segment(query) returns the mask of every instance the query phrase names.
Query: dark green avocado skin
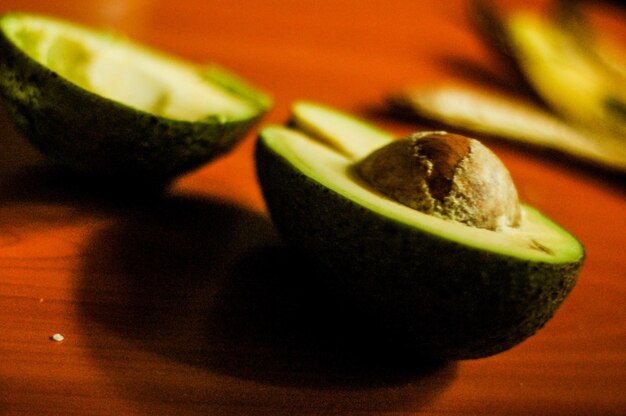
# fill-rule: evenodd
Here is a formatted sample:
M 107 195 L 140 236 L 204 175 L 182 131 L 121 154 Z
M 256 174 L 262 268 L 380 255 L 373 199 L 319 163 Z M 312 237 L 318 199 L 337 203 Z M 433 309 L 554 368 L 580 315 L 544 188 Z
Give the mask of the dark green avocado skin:
M 191 170 L 231 150 L 266 112 L 269 101 L 258 99 L 259 110 L 257 116 L 239 120 L 224 121 L 216 117 L 209 117 L 199 122 L 188 122 L 157 117 L 86 91 L 33 60 L 14 46 L 8 38 L 0 32 L 0 98 L 23 133 L 40 151 L 54 162 L 77 172 L 91 174 L 98 177 L 155 182 L 166 181 Z
M 481 358 L 507 350 L 531 336 L 549 320 L 574 286 L 583 260 L 566 264 L 554 264 L 531 262 L 479 250 L 440 238 L 383 217 L 341 196 L 304 175 L 264 143 L 261 136 L 256 148 L 257 174 L 273 221 L 284 239 L 324 265 L 328 272 L 322 279 L 369 321 L 373 339 L 384 339 L 395 348 L 408 348 L 426 356 L 446 360 Z M 286 196 L 283 189 L 298 189 L 297 193 Z

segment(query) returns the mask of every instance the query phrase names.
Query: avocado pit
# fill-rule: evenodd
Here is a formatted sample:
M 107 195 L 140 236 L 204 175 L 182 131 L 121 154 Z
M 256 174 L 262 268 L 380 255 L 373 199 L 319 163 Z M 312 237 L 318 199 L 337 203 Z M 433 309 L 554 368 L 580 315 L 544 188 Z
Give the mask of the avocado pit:
M 383 194 L 411 208 L 433 216 L 462 223 L 474 227 L 492 230 L 519 226 L 521 218 L 518 194 L 509 172 L 497 156 L 476 139 L 445 132 L 424 132 L 412 134 L 376 150 L 358 162 L 355 166 L 357 172 L 367 183 Z

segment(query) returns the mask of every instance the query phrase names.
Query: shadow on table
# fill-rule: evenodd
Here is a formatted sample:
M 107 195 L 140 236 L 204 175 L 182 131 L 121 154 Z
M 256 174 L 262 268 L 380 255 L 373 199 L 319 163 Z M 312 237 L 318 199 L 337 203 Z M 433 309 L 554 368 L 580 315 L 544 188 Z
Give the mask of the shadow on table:
M 223 202 L 184 196 L 167 195 L 167 188 L 161 192 L 126 192 L 100 187 L 89 178 L 73 175 L 51 166 L 0 116 L 0 125 L 7 127 L 0 140 L 7 152 L 0 156 L 0 200 L 5 204 L 32 205 L 27 215 L 15 215 L 19 220 L 32 221 L 34 214 L 42 223 L 92 220 L 103 217 L 105 227 L 90 237 L 81 250 L 82 265 L 77 274 L 76 293 L 82 338 L 95 359 L 99 361 L 114 384 L 151 397 L 165 393 L 187 395 L 194 382 L 175 388 L 162 379 L 149 379 L 150 386 L 137 386 L 145 381 L 140 375 L 149 369 L 110 363 L 111 354 L 119 360 L 129 359 L 124 354 L 156 354 L 163 362 L 190 365 L 209 377 L 216 374 L 280 389 L 292 387 L 326 391 L 333 397 L 333 389 L 361 392 L 369 397 L 372 388 L 383 388 L 381 395 L 374 395 L 371 400 L 388 400 L 386 387 L 410 385 L 411 402 L 419 405 L 432 399 L 453 381 L 457 365 L 430 361 L 406 351 L 395 349 L 378 336 L 375 328 L 366 322 L 328 288 L 329 278 L 302 255 L 282 245 L 267 217 Z M 48 212 L 48 205 L 64 207 L 61 211 Z M 135 368 L 135 379 L 129 375 L 129 367 Z M 359 398 L 348 396 L 349 403 Z
M 130 210 L 115 223 L 94 236 L 84 248 L 84 263 L 78 283 L 78 295 L 81 317 L 87 327 L 99 326 L 132 342 L 138 348 L 157 353 L 162 357 L 237 378 L 279 386 L 325 389 L 360 389 L 414 383 L 420 387 L 424 401 L 442 390 L 454 379 L 457 366 L 421 358 L 407 351 L 401 351 L 378 337 L 375 330 L 329 289 L 327 277 L 302 255 L 282 245 L 266 217 L 234 206 L 214 201 L 169 196 L 155 204 Z

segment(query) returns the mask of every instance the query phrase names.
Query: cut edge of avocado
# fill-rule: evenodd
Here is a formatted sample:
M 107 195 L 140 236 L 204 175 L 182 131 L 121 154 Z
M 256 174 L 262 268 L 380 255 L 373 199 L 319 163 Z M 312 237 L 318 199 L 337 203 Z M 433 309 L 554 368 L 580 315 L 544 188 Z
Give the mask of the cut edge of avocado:
M 393 139 L 390 134 L 372 127 L 358 119 L 315 103 L 302 102 L 294 105 L 294 114 L 298 121 L 294 128 L 275 125 L 266 126 L 260 133 L 260 141 L 300 172 L 318 183 L 369 210 L 387 218 L 391 221 L 416 228 L 438 238 L 442 238 L 474 248 L 521 259 L 547 263 L 555 263 L 579 261 L 584 257 L 584 248 L 575 237 L 532 207 L 522 204 L 523 219 L 520 227 L 493 231 L 471 227 L 455 222 L 434 217 L 414 210 L 385 196 L 368 185 L 354 173 L 353 166 L 362 157 Z M 333 143 L 340 141 L 337 137 L 348 137 L 345 142 L 353 149 L 358 148 L 361 132 L 365 132 L 362 150 L 347 152 L 338 149 L 342 146 Z M 355 126 L 360 128 L 355 135 L 351 129 Z M 306 128 L 298 130 L 303 124 Z
M 331 107 L 321 104 L 302 100 L 294 103 L 292 107 L 292 114 L 291 125 L 296 129 L 308 133 L 345 156 L 357 159 L 367 155 L 371 151 L 388 143 L 394 139 L 392 135 L 359 119 L 345 116 L 345 114 L 339 113 Z M 355 137 L 345 135 L 341 141 L 336 139 L 346 130 L 353 132 Z

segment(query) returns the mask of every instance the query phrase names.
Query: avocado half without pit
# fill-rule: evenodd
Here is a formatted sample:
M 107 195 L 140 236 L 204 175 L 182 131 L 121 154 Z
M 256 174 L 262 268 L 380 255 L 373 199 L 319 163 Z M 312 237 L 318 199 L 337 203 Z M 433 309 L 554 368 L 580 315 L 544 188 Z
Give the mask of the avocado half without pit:
M 379 334 L 395 347 L 407 348 L 430 357 L 449 360 L 485 357 L 511 348 L 533 334 L 549 320 L 574 286 L 584 258 L 584 249 L 575 237 L 530 206 L 520 203 L 510 175 L 499 159 L 477 140 L 444 132 L 422 132 L 400 139 L 350 115 L 316 103 L 297 102 L 289 126 L 269 125 L 260 132 L 256 153 L 258 177 L 273 221 L 285 240 L 305 252 L 331 276 L 329 290 L 336 290 L 349 304 L 372 320 L 372 331 L 382 329 Z
M 193 169 L 230 150 L 271 106 L 269 97 L 237 76 L 216 66 L 199 66 L 136 44 L 119 36 L 49 17 L 22 13 L 9 13 L 0 17 L 0 96 L 17 124 L 36 147 L 53 161 L 73 170 L 107 178 L 121 178 L 125 180 L 166 181 Z

